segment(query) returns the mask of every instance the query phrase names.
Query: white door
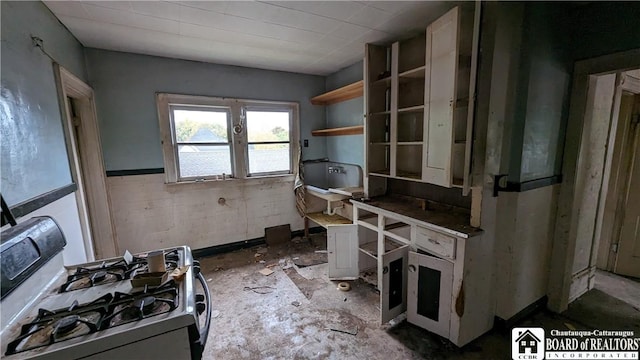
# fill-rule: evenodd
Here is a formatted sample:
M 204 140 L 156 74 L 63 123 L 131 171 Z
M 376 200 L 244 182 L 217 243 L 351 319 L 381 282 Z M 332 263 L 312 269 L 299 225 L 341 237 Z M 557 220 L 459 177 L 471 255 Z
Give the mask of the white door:
M 328 277 L 332 280 L 356 280 L 359 276 L 359 266 L 358 262 L 359 256 L 358 249 L 359 247 L 357 230 L 358 226 L 354 224 L 349 224 L 345 225 L 328 225 L 327 230 L 328 271 Z
M 640 125 L 638 119 L 640 115 L 636 114 L 632 118 L 632 124 L 630 128 L 630 135 L 633 139 L 632 146 L 629 156 L 631 157 L 630 161 L 629 176 L 628 183 L 626 187 L 622 215 L 622 221 L 618 243 L 616 260 L 614 270 L 615 273 L 635 277 L 640 277 L 640 167 Z
M 385 253 L 382 256 L 383 267 L 382 276 L 382 286 L 380 299 L 381 321 L 383 325 L 407 310 L 407 279 L 408 257 L 409 250 L 408 246 L 403 246 Z
M 457 6 L 427 27 L 426 42 L 426 66 L 429 76 L 425 76 L 425 122 L 423 138 L 426 142 L 423 157 L 423 181 L 442 186 L 451 187 L 452 183 L 452 162 L 454 139 L 453 127 L 454 111 L 457 97 L 458 45 L 459 13 Z
M 453 276 L 453 263 L 436 257 L 409 252 L 408 279 L 407 321 L 449 339 Z

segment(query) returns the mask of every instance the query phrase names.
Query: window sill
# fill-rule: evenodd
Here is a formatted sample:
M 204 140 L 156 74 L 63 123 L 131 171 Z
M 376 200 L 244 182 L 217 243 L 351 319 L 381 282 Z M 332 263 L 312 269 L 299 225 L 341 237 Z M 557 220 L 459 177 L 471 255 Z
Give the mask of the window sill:
M 278 183 L 287 182 L 292 182 L 296 179 L 294 174 L 282 174 L 278 175 L 272 175 L 241 178 L 214 179 L 198 180 L 194 180 L 165 183 L 165 185 L 172 187 L 189 186 L 220 187 L 244 185 L 257 185 Z

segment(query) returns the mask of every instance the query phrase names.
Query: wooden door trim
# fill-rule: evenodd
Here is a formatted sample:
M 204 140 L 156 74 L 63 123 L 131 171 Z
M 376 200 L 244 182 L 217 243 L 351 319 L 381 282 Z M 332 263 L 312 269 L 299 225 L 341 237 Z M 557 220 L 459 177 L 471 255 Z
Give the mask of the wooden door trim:
M 116 256 L 119 251 L 116 240 L 111 211 L 111 206 L 106 183 L 106 177 L 96 113 L 93 89 L 66 69 L 54 63 L 54 69 L 58 90 L 59 101 L 61 105 L 66 142 L 74 180 L 78 183 L 79 190 L 77 194 L 81 216 L 81 223 L 87 251 L 93 252 L 86 255 L 90 259 L 94 257 L 99 259 Z M 75 137 L 73 121 L 67 98 L 71 98 L 79 103 L 83 127 L 79 127 L 78 136 L 85 140 L 77 144 Z M 78 153 L 85 154 L 83 158 L 78 157 Z
M 577 195 L 589 190 L 582 187 L 578 179 L 587 175 L 581 169 L 581 164 L 588 160 L 586 151 L 581 151 L 581 145 L 587 142 L 589 134 L 583 130 L 588 127 L 585 123 L 585 113 L 587 109 L 587 97 L 589 77 L 593 75 L 601 75 L 614 73 L 640 67 L 640 48 L 576 62 L 574 68 L 573 80 L 570 104 L 570 109 L 566 134 L 579 134 L 576 141 L 566 141 L 563 159 L 563 182 L 560 186 L 560 190 L 551 259 L 548 289 L 549 301 L 548 306 L 552 311 L 561 312 L 567 309 L 569 301 L 569 296 L 573 273 L 572 269 L 576 251 L 576 230 L 578 225 L 580 201 Z M 591 191 L 601 191 L 597 189 Z

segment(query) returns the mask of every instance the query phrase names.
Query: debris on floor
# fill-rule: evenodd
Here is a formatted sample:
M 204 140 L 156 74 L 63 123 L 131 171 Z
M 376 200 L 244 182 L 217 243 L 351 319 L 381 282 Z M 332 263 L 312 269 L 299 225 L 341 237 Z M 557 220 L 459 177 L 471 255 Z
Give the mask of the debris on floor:
M 270 286 L 263 286 L 251 287 L 245 286 L 243 290 L 246 291 L 252 291 L 258 294 L 267 294 L 271 293 L 276 289 Z
M 268 268 L 265 268 L 259 271 L 262 275 L 268 276 L 274 273 L 274 271 Z
M 333 331 L 347 334 L 351 335 L 356 336 L 358 332 L 358 327 L 356 326 L 354 331 L 344 330 L 333 328 L 326 328 L 329 330 Z
M 298 301 L 294 301 L 290 304 L 296 307 L 298 307 L 302 304 Z
M 344 291 L 346 292 L 347 291 L 351 290 L 351 285 L 349 283 L 345 282 L 340 282 L 338 285 L 337 290 Z

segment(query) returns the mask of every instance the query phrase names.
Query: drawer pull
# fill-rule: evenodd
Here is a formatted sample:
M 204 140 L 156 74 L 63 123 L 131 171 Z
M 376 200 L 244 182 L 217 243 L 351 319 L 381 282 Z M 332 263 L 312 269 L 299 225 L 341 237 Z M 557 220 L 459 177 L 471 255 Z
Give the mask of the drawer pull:
M 428 238 L 428 241 L 434 244 L 439 245 L 440 245 L 440 242 L 439 241 L 434 239 Z
M 388 266 L 384 266 L 383 269 L 383 274 L 387 274 L 389 272 L 389 268 Z
M 415 272 L 416 270 L 416 269 L 415 265 L 412 264 L 408 266 L 409 271 L 411 272 Z

